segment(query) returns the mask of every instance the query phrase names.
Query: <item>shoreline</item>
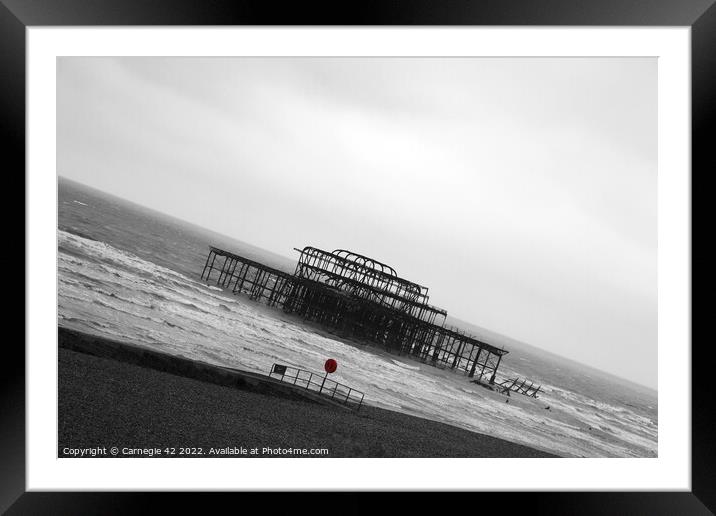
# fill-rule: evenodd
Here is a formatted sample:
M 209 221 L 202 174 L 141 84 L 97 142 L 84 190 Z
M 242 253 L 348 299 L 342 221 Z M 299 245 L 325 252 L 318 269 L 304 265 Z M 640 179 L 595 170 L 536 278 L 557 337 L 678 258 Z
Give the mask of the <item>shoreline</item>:
M 254 449 L 328 449 L 324 457 L 557 457 L 546 452 L 487 435 L 468 431 L 451 425 L 368 405 L 355 412 L 299 392 L 293 387 L 259 374 L 216 366 L 69 329 L 58 327 L 58 457 L 74 456 L 62 450 L 110 448 L 116 446 L 131 449 L 202 449 L 202 454 L 178 455 L 158 453 L 157 457 L 252 457 L 237 451 Z M 268 453 L 252 456 L 285 458 L 292 455 Z M 223 450 L 225 454 L 207 455 L 209 448 Z

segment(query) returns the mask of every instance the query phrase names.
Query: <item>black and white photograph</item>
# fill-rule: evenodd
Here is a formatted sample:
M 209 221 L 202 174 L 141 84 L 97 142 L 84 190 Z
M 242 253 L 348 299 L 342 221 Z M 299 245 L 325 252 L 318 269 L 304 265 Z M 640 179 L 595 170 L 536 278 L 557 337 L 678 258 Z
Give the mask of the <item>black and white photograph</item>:
M 58 412 L 58 458 L 111 458 L 654 458 L 659 456 L 658 384 L 657 369 L 657 58 L 641 57 L 206 57 L 57 57 L 56 69 Z

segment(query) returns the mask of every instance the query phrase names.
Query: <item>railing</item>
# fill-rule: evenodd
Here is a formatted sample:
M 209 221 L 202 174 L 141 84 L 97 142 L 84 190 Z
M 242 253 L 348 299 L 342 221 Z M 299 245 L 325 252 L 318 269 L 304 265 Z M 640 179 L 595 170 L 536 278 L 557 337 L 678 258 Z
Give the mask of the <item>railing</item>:
M 364 398 L 364 393 L 329 379 L 325 373 L 316 373 L 289 366 L 274 363 L 268 377 L 277 378 L 282 381 L 310 391 L 315 392 L 327 397 L 332 400 L 343 404 L 351 408 L 360 409 Z

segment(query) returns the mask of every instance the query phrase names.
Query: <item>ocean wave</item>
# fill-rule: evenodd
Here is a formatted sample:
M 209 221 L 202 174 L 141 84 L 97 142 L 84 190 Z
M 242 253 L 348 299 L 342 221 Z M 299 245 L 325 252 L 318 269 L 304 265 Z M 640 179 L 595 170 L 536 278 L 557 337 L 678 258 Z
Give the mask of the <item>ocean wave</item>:
M 111 337 L 133 341 L 199 360 L 264 372 L 276 361 L 319 372 L 326 358 L 337 358 L 340 367 L 334 378 L 366 393 L 366 402 L 437 420 L 570 456 L 647 456 L 656 449 L 655 426 L 626 406 L 606 403 L 545 383 L 540 401 L 514 398 L 507 404 L 504 396 L 474 388 L 465 377 L 392 358 L 375 349 L 366 350 L 320 334 L 299 324 L 265 314 L 263 310 L 227 293 L 103 243 L 61 231 L 58 272 L 59 278 L 59 323 Z M 602 432 L 596 436 L 588 432 L 590 427 Z M 552 406 L 550 412 L 544 409 L 545 404 Z

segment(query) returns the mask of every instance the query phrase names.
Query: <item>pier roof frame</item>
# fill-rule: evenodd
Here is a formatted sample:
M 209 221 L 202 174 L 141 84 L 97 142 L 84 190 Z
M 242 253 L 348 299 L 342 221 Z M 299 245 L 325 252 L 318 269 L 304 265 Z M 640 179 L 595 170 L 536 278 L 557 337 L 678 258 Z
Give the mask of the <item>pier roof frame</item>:
M 417 296 L 428 298 L 428 288 L 399 276 L 393 267 L 363 255 L 342 249 L 338 249 L 331 252 L 327 251 L 311 246 L 305 246 L 303 249 L 293 248 L 303 256 L 312 253 L 320 254 L 340 262 L 348 268 L 352 268 L 359 267 L 366 272 L 391 282 L 395 282 L 403 286 L 409 291 L 414 292 Z M 350 256 L 367 261 L 365 263 L 361 263 L 357 260 L 350 258 Z M 373 267 L 368 263 L 374 263 L 377 267 Z M 389 272 L 385 272 L 384 268 L 389 270 Z

